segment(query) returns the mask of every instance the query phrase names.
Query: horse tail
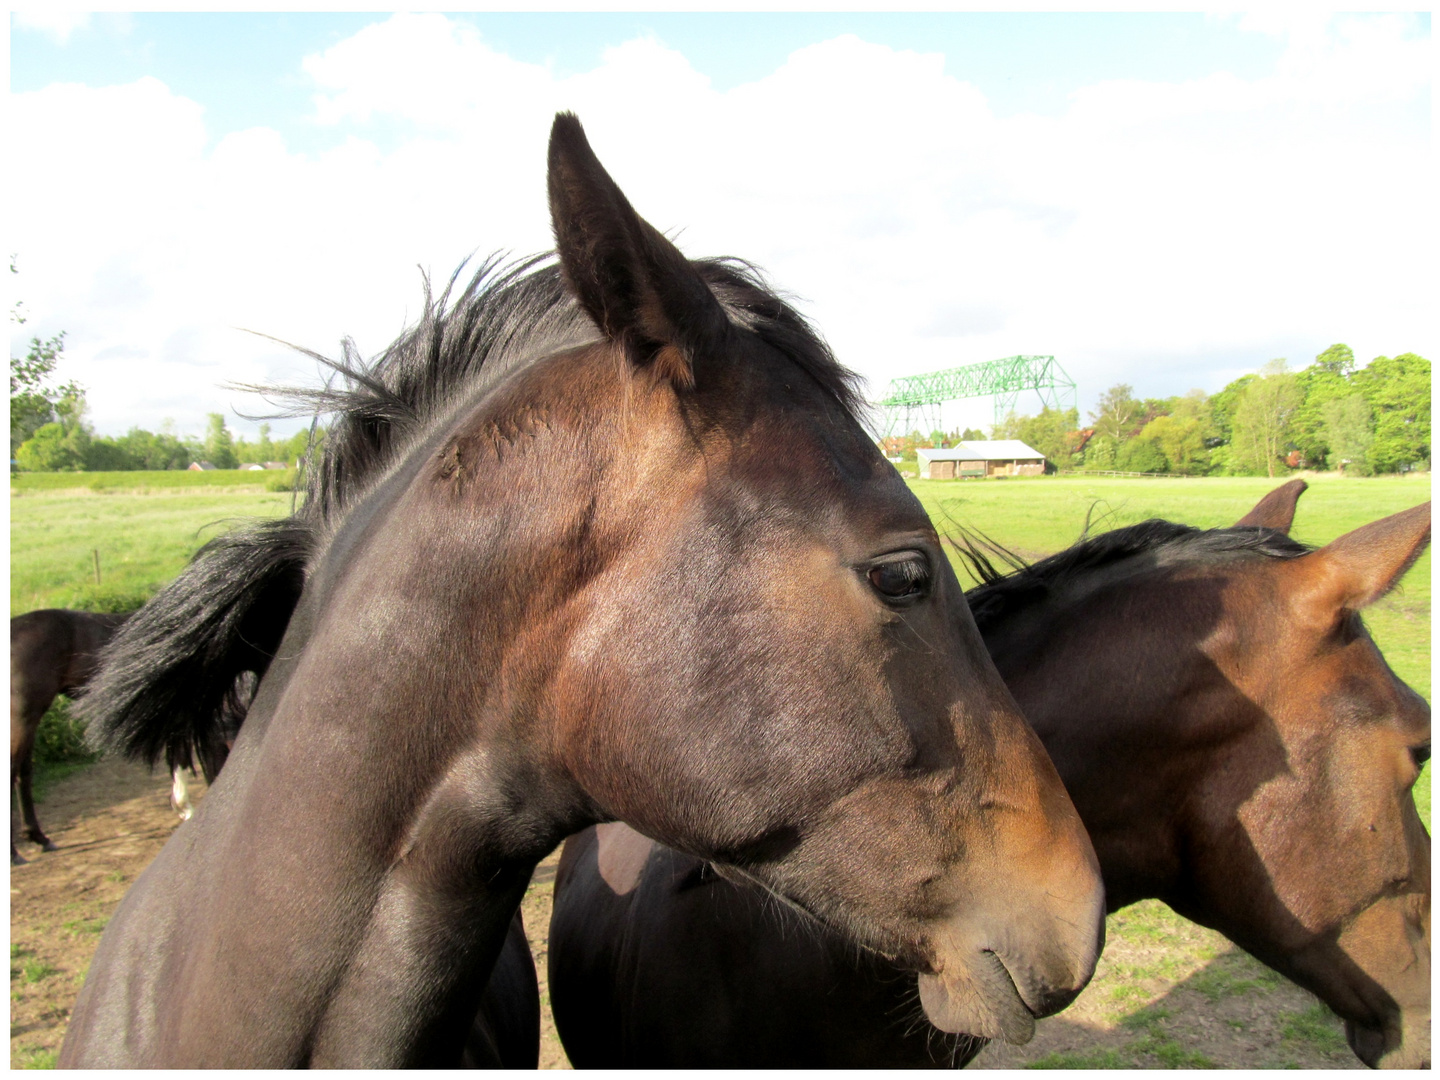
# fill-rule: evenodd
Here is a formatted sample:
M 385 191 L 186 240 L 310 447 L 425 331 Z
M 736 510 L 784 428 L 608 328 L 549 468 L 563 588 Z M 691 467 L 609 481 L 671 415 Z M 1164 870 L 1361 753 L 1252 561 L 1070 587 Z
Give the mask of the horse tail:
M 303 588 L 305 567 L 314 543 L 311 528 L 293 517 L 243 528 L 211 541 L 201 548 L 187 568 L 122 626 L 101 655 L 100 668 L 77 707 L 94 744 L 155 765 L 163 756 L 169 768 L 192 768 L 223 750 L 228 727 L 233 727 L 249 672 L 261 677 L 276 652 Z

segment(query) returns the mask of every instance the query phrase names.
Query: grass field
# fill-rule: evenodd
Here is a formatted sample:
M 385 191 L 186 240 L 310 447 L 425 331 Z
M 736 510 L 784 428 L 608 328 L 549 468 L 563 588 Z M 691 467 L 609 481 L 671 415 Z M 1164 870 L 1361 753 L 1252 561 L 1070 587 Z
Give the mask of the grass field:
M 11 492 L 11 617 L 42 607 L 67 607 L 91 610 L 121 610 L 138 605 L 178 574 L 204 541 L 233 526 L 239 519 L 279 517 L 290 512 L 291 494 L 202 486 L 194 488 L 156 489 L 146 493 L 73 489 Z M 95 581 L 95 558 L 98 551 L 101 582 Z

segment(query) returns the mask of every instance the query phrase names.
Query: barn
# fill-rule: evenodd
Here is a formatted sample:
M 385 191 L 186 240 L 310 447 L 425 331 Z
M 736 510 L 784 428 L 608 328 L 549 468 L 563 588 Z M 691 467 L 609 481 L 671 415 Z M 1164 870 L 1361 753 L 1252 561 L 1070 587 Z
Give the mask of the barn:
M 1045 469 L 1045 456 L 1019 440 L 966 440 L 953 447 L 936 449 L 920 448 L 916 451 L 920 477 L 926 479 L 949 479 L 973 477 L 1018 476 L 1042 476 Z

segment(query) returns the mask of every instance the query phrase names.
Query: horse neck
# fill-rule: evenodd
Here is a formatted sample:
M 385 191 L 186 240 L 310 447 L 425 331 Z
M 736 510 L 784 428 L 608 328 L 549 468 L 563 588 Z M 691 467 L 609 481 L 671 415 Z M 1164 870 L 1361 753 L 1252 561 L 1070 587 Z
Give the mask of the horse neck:
M 426 1046 L 448 1047 L 459 1028 L 450 1013 L 397 1005 L 412 1027 L 375 1031 L 365 1013 L 388 994 L 425 992 L 433 1001 L 467 1004 L 470 984 L 478 995 L 535 863 L 566 835 L 599 816 L 552 760 L 547 671 L 566 653 L 565 566 L 594 564 L 594 456 L 572 456 L 559 471 L 542 432 L 513 431 L 496 444 L 490 415 L 480 408 L 455 429 L 419 441 L 406 459 L 352 507 L 319 554 L 275 660 L 262 683 L 229 761 L 196 818 L 197 851 L 221 882 L 202 917 L 227 940 L 243 943 L 225 961 L 244 965 L 273 925 L 310 944 L 311 968 L 301 982 L 326 990 L 281 1004 L 299 1018 L 311 1062 L 416 1064 Z M 286 881 L 305 882 L 304 890 L 280 891 L 257 926 L 254 890 Z M 300 833 L 293 826 L 295 792 L 315 790 Z M 256 837 L 293 837 L 293 841 L 266 845 L 262 861 L 254 843 Z
M 1001 616 L 982 628 L 988 649 L 1025 715 L 1040 736 L 1092 838 L 1101 865 L 1111 911 L 1139 899 L 1170 895 L 1184 875 L 1185 818 L 1212 762 L 1219 759 L 1243 703 L 1204 651 L 1204 639 L 1223 630 L 1222 578 L 1186 575 L 1180 568 L 1147 565 L 1128 578 L 1110 568 L 1099 588 L 1056 589 L 1020 613 Z

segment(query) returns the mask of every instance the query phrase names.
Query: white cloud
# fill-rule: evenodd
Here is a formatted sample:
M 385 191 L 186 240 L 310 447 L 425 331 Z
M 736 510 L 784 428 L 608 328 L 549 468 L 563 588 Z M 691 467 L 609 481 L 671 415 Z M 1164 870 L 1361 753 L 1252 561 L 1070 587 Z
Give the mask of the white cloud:
M 472 28 L 435 15 L 395 15 L 303 62 L 315 86 L 315 123 L 352 134 L 327 152 L 299 153 L 271 129 L 207 133 L 203 109 L 153 80 L 100 89 L 61 85 L 13 98 L 13 135 L 29 159 L 62 165 L 21 175 L 14 193 L 29 210 L 13 232 L 23 274 L 18 285 L 41 331 L 70 330 L 67 359 L 87 386 L 102 431 L 173 417 L 197 430 L 205 410 L 260 404 L 214 389 L 218 381 L 313 378 L 308 363 L 231 327 L 246 326 L 324 350 L 347 331 L 374 352 L 418 312 L 418 262 L 442 279 L 471 250 L 528 252 L 549 246 L 542 168 L 550 118 L 559 107 L 578 111 L 601 158 L 642 213 L 694 255 L 739 254 L 762 264 L 781 287 L 796 291 L 839 354 L 880 388 L 888 377 L 1022 352 L 1053 353 L 1082 384 L 1082 407 L 1119 379 L 1148 396 L 1218 385 L 1237 370 L 1286 353 L 1298 364 L 1339 339 L 1362 355 L 1433 348 L 1427 44 L 1401 19 L 1356 19 L 1270 26 L 1289 44 L 1273 73 L 1250 81 L 1224 72 L 1180 83 L 1110 81 L 1083 88 L 1062 117 L 995 117 L 980 91 L 945 72 L 943 57 L 891 49 L 848 36 L 802 48 L 766 78 L 721 93 L 679 53 L 650 38 L 609 50 L 596 68 L 567 78 L 500 53 Z M 384 144 L 360 137 L 373 120 L 393 134 Z
M 17 10 L 13 12 L 14 26 L 19 29 L 32 30 L 44 33 L 64 45 L 75 31 L 88 28 L 91 22 L 91 13 L 65 10 L 51 6 Z

